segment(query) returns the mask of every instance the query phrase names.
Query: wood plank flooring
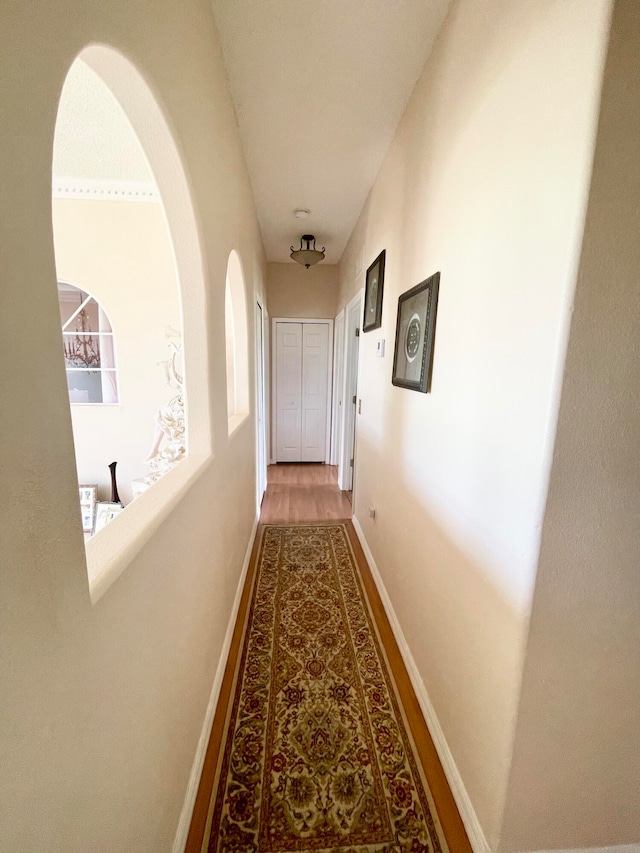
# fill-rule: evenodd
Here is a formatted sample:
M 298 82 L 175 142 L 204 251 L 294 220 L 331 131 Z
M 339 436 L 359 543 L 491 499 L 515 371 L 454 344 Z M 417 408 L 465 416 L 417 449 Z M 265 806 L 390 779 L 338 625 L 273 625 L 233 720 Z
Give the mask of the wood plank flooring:
M 401 655 L 353 525 L 347 521 L 348 534 L 405 712 L 451 853 L 472 853 L 472 849 L 427 727 Z M 349 502 L 337 486 L 337 470 L 334 466 L 318 465 L 279 464 L 268 468 L 268 486 L 262 508 L 260 523 L 291 523 L 350 519 L 352 514 Z M 235 667 L 242 640 L 245 616 L 256 566 L 258 537 L 256 537 L 222 685 L 195 805 L 185 853 L 201 853 L 208 809 L 213 792 L 218 756 L 221 749 L 225 720 L 232 695 Z
M 337 467 L 322 464 L 308 463 L 282 463 L 268 467 L 268 487 L 263 501 L 260 519 L 261 523 L 290 523 L 344 519 L 352 518 L 352 507 L 344 492 L 339 489 L 337 483 Z

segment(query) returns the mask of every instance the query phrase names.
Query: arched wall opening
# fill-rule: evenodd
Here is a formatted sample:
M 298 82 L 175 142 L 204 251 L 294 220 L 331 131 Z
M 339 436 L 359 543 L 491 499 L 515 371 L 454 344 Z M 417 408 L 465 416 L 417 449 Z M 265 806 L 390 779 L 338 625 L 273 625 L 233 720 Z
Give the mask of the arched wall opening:
M 229 256 L 225 288 L 225 323 L 226 347 L 228 432 L 232 434 L 248 415 L 250 410 L 249 393 L 249 376 L 248 335 L 246 297 L 244 276 L 240 259 L 236 251 L 232 250 Z
M 174 255 L 161 197 L 143 149 L 119 104 L 99 76 L 79 58 L 73 63 L 67 75 L 60 100 L 54 137 L 52 213 L 59 300 L 79 486 L 93 487 L 98 501 L 94 530 L 84 531 L 87 538 L 99 530 L 106 513 L 101 503 L 122 504 L 110 508 L 110 520 L 168 470 L 165 446 L 172 443 L 172 459 L 175 465 L 185 456 L 184 430 L 180 430 L 182 441 L 179 451 L 167 426 L 163 442 L 156 441 L 154 423 L 162 423 L 162 413 L 176 392 L 168 385 L 162 368 L 168 359 L 167 330 L 175 330 L 170 343 L 180 348 L 181 307 Z M 115 345 L 117 341 L 120 365 L 119 383 L 115 386 Z M 77 283 L 80 287 L 60 285 L 60 280 Z M 179 422 L 184 425 L 184 414 L 177 413 Z M 83 299 L 86 291 L 94 298 Z M 114 380 L 111 394 L 109 379 Z
M 116 203 L 127 206 L 130 212 L 156 208 L 154 215 L 156 233 L 161 226 L 166 233 L 163 273 L 173 278 L 175 298 L 172 310 L 158 311 L 158 274 L 149 268 L 141 277 L 145 287 L 129 288 L 129 296 L 140 297 L 130 311 L 131 327 L 123 339 L 129 340 L 131 361 L 144 361 L 162 387 L 154 410 L 156 414 L 182 394 L 183 404 L 183 427 L 188 426 L 188 454 L 179 465 L 165 465 L 166 475 L 126 508 L 112 523 L 87 543 L 87 564 L 92 600 L 96 600 L 129 563 L 170 511 L 176 499 L 210 459 L 212 447 L 206 325 L 206 288 L 198 229 L 186 174 L 170 129 L 152 90 L 132 63 L 116 50 L 103 46 L 90 46 L 79 54 L 74 64 L 81 63 L 104 84 L 126 116 L 149 168 L 148 186 L 134 188 L 127 180 L 115 184 L 111 191 L 121 195 Z M 147 437 L 142 454 L 139 445 L 135 451 L 141 462 L 150 451 L 167 448 L 167 436 L 155 434 L 153 419 L 146 411 L 145 432 Z M 151 329 L 159 348 L 151 349 L 140 334 L 136 345 L 135 325 L 140 329 Z M 83 223 L 78 219 L 66 230 L 70 239 L 81 236 Z M 54 190 L 59 197 L 65 190 L 64 182 L 54 175 Z M 88 180 L 83 191 L 99 193 L 102 189 Z M 175 377 L 187 379 L 188 387 L 176 390 Z M 127 479 L 123 486 L 124 497 L 133 498 Z M 62 254 L 56 238 L 56 264 Z M 74 283 L 85 286 L 75 275 Z M 54 235 L 56 231 L 56 217 L 54 213 Z M 125 291 L 114 287 L 113 293 Z M 176 349 L 183 349 L 176 359 Z
M 150 86 L 131 62 L 120 52 L 102 45 L 91 45 L 78 56 L 98 74 L 116 98 L 127 117 L 144 151 L 157 185 L 171 238 L 180 289 L 185 374 L 188 378 L 186 409 L 188 425 L 188 449 L 190 455 L 209 455 L 212 450 L 211 402 L 208 366 L 206 274 L 198 224 L 191 196 L 190 183 L 170 126 Z

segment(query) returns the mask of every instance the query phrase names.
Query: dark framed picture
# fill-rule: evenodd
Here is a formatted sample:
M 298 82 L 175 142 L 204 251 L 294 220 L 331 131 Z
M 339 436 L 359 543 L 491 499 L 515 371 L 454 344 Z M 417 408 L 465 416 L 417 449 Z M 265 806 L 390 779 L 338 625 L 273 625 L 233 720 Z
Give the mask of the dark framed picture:
M 366 274 L 366 281 L 364 307 L 363 332 L 368 332 L 381 326 L 385 263 L 386 250 L 383 250 L 369 267 Z
M 435 332 L 435 328 L 440 272 L 437 272 L 399 297 L 392 381 L 394 385 L 425 393 L 430 392 Z

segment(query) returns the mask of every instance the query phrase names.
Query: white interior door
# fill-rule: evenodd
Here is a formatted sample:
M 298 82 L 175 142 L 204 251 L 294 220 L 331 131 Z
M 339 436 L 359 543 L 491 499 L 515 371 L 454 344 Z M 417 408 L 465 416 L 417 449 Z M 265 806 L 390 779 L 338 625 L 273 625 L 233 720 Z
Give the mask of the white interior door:
M 304 323 L 302 327 L 302 434 L 301 461 L 310 462 L 324 462 L 326 458 L 326 444 L 328 392 L 329 326 L 325 323 Z
M 298 462 L 302 460 L 302 323 L 288 323 L 276 323 L 276 462 Z

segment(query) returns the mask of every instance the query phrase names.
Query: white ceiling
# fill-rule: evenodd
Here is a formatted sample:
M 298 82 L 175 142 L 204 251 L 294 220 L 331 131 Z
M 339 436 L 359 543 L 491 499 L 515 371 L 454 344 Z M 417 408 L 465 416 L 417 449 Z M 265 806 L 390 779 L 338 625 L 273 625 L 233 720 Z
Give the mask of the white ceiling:
M 53 156 L 53 179 L 65 178 L 100 181 L 110 181 L 114 180 L 141 183 L 153 182 L 153 177 L 142 148 L 125 114 L 117 100 L 99 76 L 81 60 L 77 59 L 71 67 L 62 90 L 55 130 Z
M 269 261 L 289 261 L 289 246 L 304 233 L 312 233 L 327 250 L 327 263 L 337 263 L 395 133 L 399 121 L 447 11 L 450 0 L 212 0 L 267 254 Z M 307 221 L 297 220 L 292 212 L 298 207 L 312 210 Z

